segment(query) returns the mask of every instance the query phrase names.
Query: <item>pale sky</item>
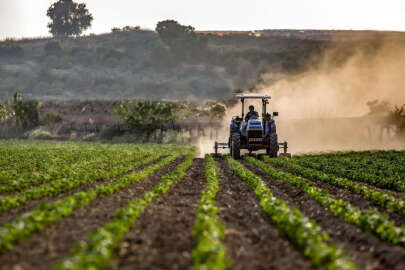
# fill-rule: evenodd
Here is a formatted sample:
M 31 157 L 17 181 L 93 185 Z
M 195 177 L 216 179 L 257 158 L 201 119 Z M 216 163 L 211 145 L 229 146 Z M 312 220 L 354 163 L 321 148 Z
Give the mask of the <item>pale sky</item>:
M 83 0 L 77 2 L 85 2 L 88 8 L 94 17 L 93 26 L 85 33 L 99 33 L 110 32 L 112 27 L 133 26 L 139 25 L 143 28 L 154 29 L 158 21 L 169 19 L 175 19 L 180 23 L 194 26 L 198 30 L 250 30 L 273 29 L 347 29 L 360 30 L 364 29 L 405 31 L 405 0 L 341 0 L 337 1 L 325 0 L 210 0 L 199 1 L 181 0 L 150 0 L 146 1 L 126 0 Z M 48 35 L 46 10 L 56 0 L 0 0 L 0 40 L 9 37 L 35 37 Z

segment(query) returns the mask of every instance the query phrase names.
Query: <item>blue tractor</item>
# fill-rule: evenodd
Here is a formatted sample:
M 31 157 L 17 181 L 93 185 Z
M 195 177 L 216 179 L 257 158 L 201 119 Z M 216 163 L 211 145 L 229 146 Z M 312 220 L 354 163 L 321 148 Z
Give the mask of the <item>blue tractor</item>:
M 285 151 L 281 155 L 291 157 L 291 154 L 287 153 L 288 146 L 287 142 L 279 143 L 276 128 L 275 117 L 278 116 L 278 112 L 274 112 L 271 116 L 267 111 L 267 104 L 269 104 L 270 96 L 246 95 L 237 95 L 236 98 L 240 99 L 242 106 L 242 111 L 241 116 L 236 116 L 232 117 L 228 142 L 224 143 L 215 142 L 215 154 L 217 154 L 219 148 L 229 148 L 231 156 L 236 159 L 240 158 L 241 149 L 247 149 L 251 154 L 253 151 L 264 150 L 269 157 L 277 157 L 281 145 Z M 244 109 L 246 99 L 261 99 L 262 103 L 262 114 L 260 119 L 258 114 L 252 114 L 245 117 Z

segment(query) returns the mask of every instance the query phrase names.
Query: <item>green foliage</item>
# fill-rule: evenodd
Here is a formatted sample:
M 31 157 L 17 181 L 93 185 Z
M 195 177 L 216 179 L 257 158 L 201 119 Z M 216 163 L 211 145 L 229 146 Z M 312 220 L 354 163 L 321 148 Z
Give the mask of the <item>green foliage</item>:
M 0 103 L 0 122 L 6 121 L 11 118 L 14 114 L 14 113 L 5 103 L 1 102 Z
M 180 57 L 184 57 L 188 58 L 195 53 L 194 57 L 195 56 L 204 53 L 207 47 L 207 38 L 204 36 L 196 34 L 194 27 L 190 26 L 180 25 L 177 21 L 171 20 L 166 20 L 158 23 L 155 30 L 158 34 L 160 38 L 171 50 L 176 56 Z
M 190 153 L 191 149 L 159 146 L 142 146 L 155 158 L 143 161 L 146 162 L 156 160 L 158 156 L 165 155 L 167 157 L 145 168 L 120 177 L 111 182 L 107 182 L 88 189 L 86 192 L 78 192 L 55 201 L 47 202 L 42 204 L 32 211 L 26 213 L 22 216 L 17 218 L 9 223 L 4 224 L 0 226 L 0 253 L 13 249 L 13 244 L 17 243 L 37 232 L 43 231 L 46 225 L 54 224 L 63 218 L 70 215 L 76 209 L 87 205 L 97 198 L 104 196 L 110 195 L 121 189 L 122 189 L 135 182 L 150 176 L 158 169 L 169 164 L 180 155 L 186 153 Z M 108 171 L 96 170 L 98 174 L 102 177 L 109 173 L 111 178 L 111 172 L 115 175 L 121 175 L 123 171 L 117 172 L 113 166 Z M 180 171 L 176 170 L 169 175 L 167 182 L 174 177 L 174 172 L 178 175 Z M 60 183 L 64 182 L 68 186 L 69 179 L 59 180 Z M 191 164 L 192 158 L 186 158 L 187 164 Z M 108 159 L 103 162 L 112 162 L 117 161 L 114 159 Z M 82 184 L 86 182 L 78 178 L 72 182 L 82 181 Z M 56 195 L 58 193 L 52 192 L 50 188 L 48 193 Z M 136 151 L 131 145 L 126 145 L 132 150 Z M 126 151 L 121 146 L 121 151 Z M 130 161 L 127 165 L 133 165 Z
M 31 128 L 39 125 L 40 121 L 39 114 L 40 104 L 38 101 L 32 100 L 23 101 L 20 93 L 16 92 L 14 96 L 13 100 L 11 104 L 11 108 L 13 109 L 16 119 L 17 126 L 24 128 Z
M 263 180 L 235 160 L 227 156 L 226 159 L 229 165 L 242 179 L 248 183 L 260 200 L 260 204 L 265 212 L 281 231 L 288 237 L 290 241 L 303 250 L 304 255 L 310 258 L 317 269 L 357 269 L 354 263 L 348 259 L 346 254 L 340 249 L 333 246 L 328 243 L 329 237 L 326 233 L 323 233 L 320 227 L 312 220 L 310 220 L 305 216 L 296 208 L 289 207 L 284 201 L 275 197 Z M 245 160 L 259 166 L 258 160 L 249 157 Z
M 383 214 L 374 209 L 366 211 L 364 211 L 352 205 L 347 201 L 336 199 L 325 190 L 317 187 L 310 181 L 286 172 L 282 172 L 272 167 L 267 165 L 261 161 L 249 157 L 244 158 L 250 163 L 257 166 L 272 177 L 283 180 L 303 191 L 318 202 L 322 206 L 329 210 L 334 215 L 349 223 L 354 225 L 366 232 L 371 232 L 382 240 L 389 242 L 395 245 L 399 245 L 405 247 L 405 226 L 398 227 Z
M 347 189 L 356 194 L 358 194 L 368 200 L 372 201 L 378 205 L 386 209 L 391 212 L 395 212 L 401 215 L 405 216 L 405 201 L 397 198 L 390 194 L 379 191 L 357 183 L 349 180 L 345 178 L 335 176 L 330 174 L 326 174 L 320 171 L 315 170 L 310 168 L 299 165 L 295 159 L 279 158 L 275 159 L 264 157 L 264 160 L 268 163 L 287 169 L 308 179 L 315 179 L 332 185 L 343 189 Z
M 61 123 L 63 120 L 62 116 L 55 111 L 54 110 L 50 110 L 52 111 L 47 112 L 44 117 L 42 121 L 45 124 L 54 124 Z
M 51 5 L 47 11 L 47 16 L 50 17 L 51 21 L 48 25 L 49 30 L 52 35 L 59 37 L 78 36 L 85 30 L 90 27 L 93 20 L 93 16 L 89 12 L 84 3 L 77 3 L 71 0 L 60 0 Z
M 230 265 L 230 262 L 226 255 L 226 249 L 224 244 L 221 240 L 224 236 L 224 226 L 218 218 L 218 209 L 216 205 L 215 198 L 219 188 L 217 173 L 214 159 L 208 154 L 205 157 L 206 163 L 205 170 L 205 174 L 207 182 L 207 186 L 201 194 L 197 216 L 193 232 L 193 236 L 197 238 L 198 242 L 197 246 L 192 253 L 194 269 L 215 269 L 219 270 L 228 269 Z
M 405 191 L 405 183 L 403 180 L 403 175 L 405 172 L 405 167 L 402 165 L 404 161 L 403 154 L 400 154 L 392 152 L 379 152 L 381 153 L 364 152 L 354 153 L 345 154 L 335 153 L 320 155 L 307 156 L 297 157 L 297 160 L 300 165 L 322 171 L 329 174 L 333 174 L 338 176 L 373 185 L 380 188 L 393 190 L 401 192 Z M 385 154 L 384 158 L 378 157 Z
M 163 125 L 167 125 L 174 124 L 176 117 L 175 110 L 177 105 L 173 103 L 165 103 L 149 101 L 131 101 L 129 102 L 122 102 L 116 110 L 117 115 L 122 119 L 129 128 L 134 129 L 149 130 L 153 130 L 158 128 Z
M 130 201 L 127 205 L 122 208 L 117 210 L 114 215 L 113 220 L 91 233 L 89 242 L 80 244 L 73 252 L 72 257 L 65 260 L 56 267 L 57 270 L 80 269 L 100 269 L 107 268 L 116 248 L 118 248 L 123 239 L 123 235 L 129 231 L 137 219 L 147 206 L 156 198 L 168 192 L 172 185 L 183 178 L 187 169 L 191 166 L 194 156 L 194 152 L 187 155 L 185 160 L 172 171 L 162 176 L 162 181 L 150 190 L 145 192 L 142 199 Z
M 57 174 L 54 180 L 44 182 L 42 177 L 28 177 L 29 181 L 18 181 L 14 187 L 23 190 L 15 195 L 8 195 L 0 197 L 0 213 L 19 206 L 24 205 L 31 200 L 55 196 L 59 194 L 73 189 L 85 184 L 95 182 L 100 179 L 107 179 L 124 172 L 134 167 L 156 160 L 160 156 L 154 155 L 149 157 L 141 155 L 138 156 L 139 160 L 137 160 L 134 156 L 118 161 L 115 160 L 120 157 L 116 154 L 115 159 L 112 159 L 110 163 L 107 162 L 91 164 L 85 167 L 73 169 L 74 168 L 65 168 Z M 43 182 L 42 185 L 30 187 L 29 183 L 37 184 Z M 110 166 L 113 161 L 114 163 L 114 167 Z M 135 158 L 136 162 L 131 163 Z M 23 187 L 29 187 L 26 189 Z

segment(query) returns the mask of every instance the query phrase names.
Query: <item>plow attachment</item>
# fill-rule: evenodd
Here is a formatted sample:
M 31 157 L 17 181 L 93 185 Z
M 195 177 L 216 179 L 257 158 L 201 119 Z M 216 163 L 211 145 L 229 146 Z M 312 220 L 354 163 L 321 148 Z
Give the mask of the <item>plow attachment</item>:
M 288 148 L 288 142 L 284 141 L 286 142 L 280 143 L 278 143 L 279 147 L 280 147 L 284 150 L 283 151 L 282 153 L 279 153 L 279 156 L 291 158 L 292 157 L 291 153 L 289 153 L 287 152 Z M 218 156 L 218 149 L 224 149 L 229 148 L 229 144 L 228 143 L 216 142 L 215 142 L 214 146 L 215 156 Z

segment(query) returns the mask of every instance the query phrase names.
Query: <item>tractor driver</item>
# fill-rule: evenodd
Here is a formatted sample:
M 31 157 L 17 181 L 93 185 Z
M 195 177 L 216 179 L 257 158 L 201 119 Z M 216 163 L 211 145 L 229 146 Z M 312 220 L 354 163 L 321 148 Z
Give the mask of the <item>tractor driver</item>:
M 257 113 L 254 109 L 254 107 L 255 106 L 251 105 L 249 107 L 249 112 L 246 114 L 245 119 L 246 122 L 249 121 L 252 116 L 259 117 L 258 112 Z

